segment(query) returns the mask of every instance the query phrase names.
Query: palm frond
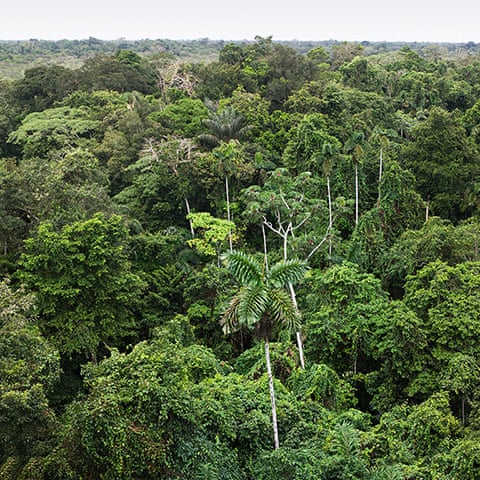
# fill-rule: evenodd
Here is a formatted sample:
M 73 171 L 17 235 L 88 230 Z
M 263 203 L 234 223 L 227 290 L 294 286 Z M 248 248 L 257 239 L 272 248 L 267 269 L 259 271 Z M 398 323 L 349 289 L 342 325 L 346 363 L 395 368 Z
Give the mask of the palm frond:
M 212 134 L 202 134 L 198 136 L 198 140 L 199 140 L 201 144 L 211 148 L 213 148 L 219 145 L 220 141 L 218 137 Z
M 241 251 L 233 251 L 223 256 L 223 259 L 228 269 L 238 282 L 245 285 L 257 285 L 261 284 L 264 276 L 263 267 L 253 256 Z
M 247 286 L 242 288 L 239 293 L 241 297 L 238 308 L 238 315 L 243 319 L 243 323 L 249 328 L 253 327 L 257 323 L 262 319 L 269 305 L 269 300 L 268 293 L 262 285 L 256 286 Z
M 274 288 L 268 290 L 269 305 L 268 303 L 268 311 L 273 322 L 277 324 L 282 324 L 283 328 L 289 331 L 294 331 L 300 327 L 301 319 L 300 314 L 293 303 L 291 298 L 285 290 Z
M 304 276 L 308 268 L 306 262 L 299 260 L 291 259 L 293 260 L 285 260 L 278 262 L 271 267 L 267 275 L 266 282 L 269 286 L 279 288 L 287 286 L 289 283 L 294 284 L 298 283 Z
M 224 333 L 228 334 L 238 330 L 243 326 L 250 328 L 256 324 L 263 316 L 268 305 L 268 298 L 262 285 L 258 286 L 243 286 L 230 301 L 222 316 L 222 322 Z
M 241 326 L 241 318 L 238 313 L 238 309 L 241 299 L 238 294 L 231 298 L 231 299 L 225 310 L 222 315 L 221 322 L 224 334 L 229 334 L 234 332 L 238 330 Z

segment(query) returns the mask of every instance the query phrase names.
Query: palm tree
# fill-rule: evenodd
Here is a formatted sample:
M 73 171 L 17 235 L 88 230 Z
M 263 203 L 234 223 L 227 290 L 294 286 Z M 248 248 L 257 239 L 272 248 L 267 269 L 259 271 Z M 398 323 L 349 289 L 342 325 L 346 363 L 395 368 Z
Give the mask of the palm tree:
M 212 148 L 217 146 L 223 141 L 228 143 L 231 140 L 236 139 L 240 139 L 251 127 L 247 125 L 244 117 L 233 108 L 228 106 L 219 111 L 211 109 L 211 111 L 208 119 L 204 119 L 203 123 L 208 129 L 210 133 L 201 135 L 198 137 L 200 142 Z
M 240 251 L 234 251 L 224 257 L 226 265 L 229 270 L 241 285 L 238 291 L 231 299 L 222 317 L 225 333 L 229 333 L 244 327 L 255 330 L 256 336 L 263 339 L 264 344 L 272 412 L 272 421 L 275 449 L 279 448 L 279 443 L 273 377 L 271 366 L 269 343 L 271 337 L 281 329 L 292 331 L 299 327 L 300 315 L 285 287 L 295 284 L 302 279 L 307 269 L 306 263 L 299 260 L 282 260 L 268 268 L 251 255 Z
M 220 111 L 215 110 L 210 106 L 210 114 L 209 118 L 203 120 L 204 125 L 209 129 L 210 133 L 200 135 L 198 138 L 201 143 L 211 148 L 215 148 L 214 153 L 218 161 L 218 167 L 224 177 L 227 212 L 227 220 L 231 222 L 230 206 L 229 177 L 232 172 L 235 141 L 241 138 L 251 127 L 247 125 L 244 117 L 229 105 Z M 230 253 L 232 250 L 232 238 L 230 233 L 229 238 L 229 243 Z

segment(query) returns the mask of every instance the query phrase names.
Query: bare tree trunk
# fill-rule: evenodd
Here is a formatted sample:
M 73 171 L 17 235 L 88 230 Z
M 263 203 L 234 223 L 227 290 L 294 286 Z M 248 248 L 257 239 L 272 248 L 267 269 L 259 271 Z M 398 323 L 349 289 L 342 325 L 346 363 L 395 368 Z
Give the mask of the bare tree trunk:
M 226 194 L 227 214 L 227 219 L 230 223 L 231 220 L 230 209 L 230 207 L 229 188 L 228 177 L 229 176 L 225 175 L 225 190 Z M 233 250 L 232 243 L 232 233 L 230 228 L 229 231 L 228 237 L 229 243 L 229 248 L 230 254 Z
M 355 225 L 358 225 L 359 215 L 359 195 L 358 176 L 358 164 L 359 163 L 355 162 Z
M 383 148 L 380 148 L 379 163 L 379 170 L 378 189 L 378 203 L 380 203 L 381 197 L 381 183 L 383 172 Z
M 263 221 L 261 225 L 262 231 L 263 242 L 264 256 L 264 263 L 266 271 L 268 271 L 268 259 L 267 250 L 266 235 L 264 222 Z
M 331 197 L 330 180 L 329 176 L 326 177 L 327 181 L 327 192 L 328 200 L 329 220 L 329 224 L 328 229 L 330 233 L 333 225 L 333 219 L 332 202 Z M 329 255 L 331 258 L 332 254 L 332 239 L 330 234 L 329 239 Z
M 191 212 L 190 206 L 187 198 L 185 195 L 184 199 L 187 213 L 187 217 Z M 195 238 L 195 233 L 191 219 L 189 221 L 190 230 L 192 238 Z
M 303 349 L 303 342 L 301 332 L 300 330 L 297 330 L 296 334 L 296 338 L 299 355 L 300 364 L 302 369 L 305 369 L 305 363 Z M 291 298 L 294 305 L 296 311 L 298 312 L 298 305 L 296 297 L 296 294 L 293 286 L 292 283 L 289 283 L 288 286 Z
M 269 342 L 268 338 L 265 338 L 265 355 L 267 368 L 267 372 L 269 384 L 270 397 L 271 401 L 272 417 L 272 422 L 274 438 L 274 443 L 275 449 L 279 449 L 279 441 L 278 428 L 276 406 L 275 399 L 275 395 L 272 370 L 271 367 L 270 353 L 269 346 Z

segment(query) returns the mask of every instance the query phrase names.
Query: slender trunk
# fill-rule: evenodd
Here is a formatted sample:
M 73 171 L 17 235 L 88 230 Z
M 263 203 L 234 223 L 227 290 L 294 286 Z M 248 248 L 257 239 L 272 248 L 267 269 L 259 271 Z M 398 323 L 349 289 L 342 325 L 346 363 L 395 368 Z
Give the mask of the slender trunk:
M 355 223 L 356 227 L 358 225 L 359 215 L 359 197 L 358 176 L 358 164 L 359 163 L 355 162 Z
M 299 329 L 296 333 L 296 338 L 299 355 L 300 364 L 302 369 L 305 369 L 305 363 L 303 349 L 303 342 L 301 332 Z M 289 281 L 288 286 L 288 287 L 292 301 L 293 304 L 296 311 L 298 312 L 298 302 L 297 304 L 296 294 L 293 285 Z
M 279 438 L 278 431 L 277 416 L 275 398 L 275 393 L 274 389 L 273 376 L 271 366 L 269 344 L 268 338 L 265 338 L 265 354 L 267 369 L 267 373 L 268 377 L 272 414 L 272 422 L 274 439 L 274 443 L 275 449 L 279 449 Z
M 266 237 L 265 226 L 263 222 L 262 222 L 261 226 L 262 230 L 263 243 L 264 257 L 264 262 L 265 270 L 268 271 L 268 261 L 267 248 Z
M 383 148 L 380 148 L 379 163 L 379 171 L 378 190 L 378 203 L 380 203 L 381 197 L 381 183 L 383 172 Z
M 191 212 L 191 211 L 189 203 L 187 198 L 185 195 L 184 199 L 187 213 L 188 216 Z M 195 233 L 191 219 L 189 221 L 190 230 L 192 238 L 195 238 Z
M 461 409 L 462 425 L 465 426 L 465 395 L 462 395 L 461 405 Z
M 298 347 L 300 363 L 303 370 L 305 367 L 304 357 L 303 350 L 303 343 L 301 333 L 302 332 L 298 331 L 296 333 L 297 348 Z M 287 260 L 288 256 L 288 235 L 292 230 L 292 224 L 290 223 L 285 232 L 283 237 L 284 243 L 283 248 L 283 252 L 284 260 Z M 293 285 L 289 281 L 288 287 L 292 301 L 297 312 L 298 312 L 298 305 L 295 291 Z
M 330 181 L 330 177 L 328 176 L 326 177 L 327 183 L 327 195 L 328 199 L 329 219 L 329 232 L 331 233 L 333 222 L 332 202 L 331 197 Z M 332 239 L 330 234 L 329 239 L 329 255 L 331 259 L 332 253 Z
M 231 220 L 230 209 L 230 207 L 229 188 L 228 177 L 229 176 L 225 175 L 225 190 L 226 194 L 227 214 L 227 219 L 230 223 Z M 228 236 L 229 244 L 229 248 L 230 254 L 233 250 L 232 243 L 232 233 L 230 228 L 229 231 Z

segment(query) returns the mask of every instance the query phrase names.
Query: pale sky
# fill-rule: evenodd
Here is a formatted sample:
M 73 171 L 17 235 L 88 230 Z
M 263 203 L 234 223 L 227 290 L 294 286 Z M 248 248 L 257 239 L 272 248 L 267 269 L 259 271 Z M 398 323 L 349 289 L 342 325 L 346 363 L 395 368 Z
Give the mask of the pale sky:
M 236 0 L 75 0 L 3 0 L 1 12 L 0 40 L 30 39 L 84 39 L 90 37 L 110 40 L 125 38 L 129 40 L 142 39 L 193 39 L 204 38 L 230 40 L 253 40 L 255 35 L 266 36 L 272 35 L 274 40 L 312 40 L 379 41 L 480 42 L 480 0 L 289 0 Z

